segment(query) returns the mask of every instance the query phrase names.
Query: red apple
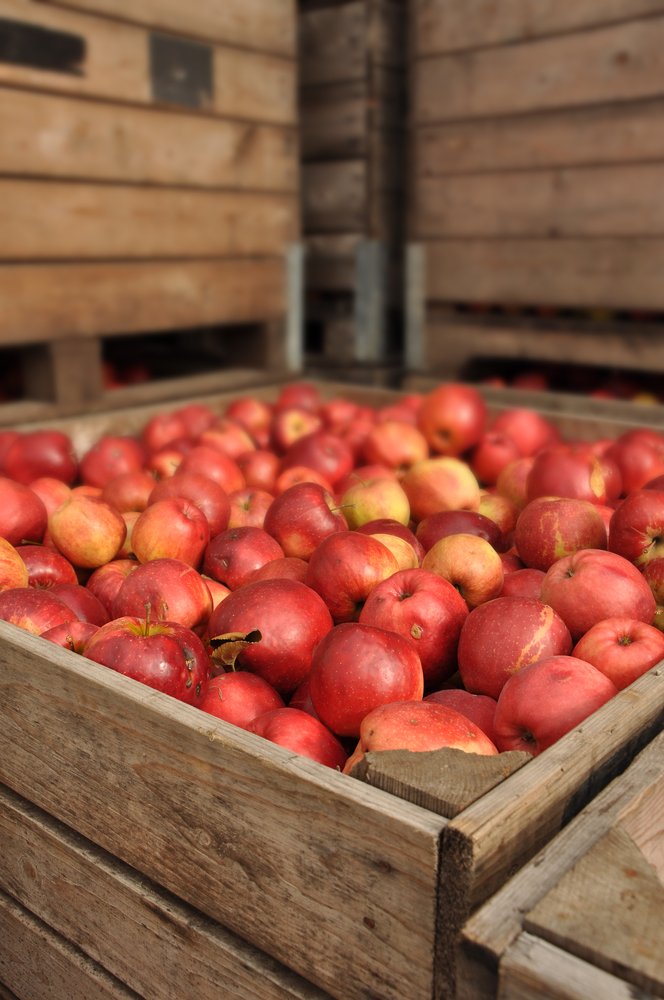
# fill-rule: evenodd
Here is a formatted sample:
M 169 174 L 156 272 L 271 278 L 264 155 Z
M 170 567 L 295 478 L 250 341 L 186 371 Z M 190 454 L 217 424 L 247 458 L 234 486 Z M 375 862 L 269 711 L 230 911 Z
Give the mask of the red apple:
M 346 476 L 336 484 L 336 489 L 337 495 L 341 496 L 344 492 L 354 484 L 372 479 L 385 478 L 398 480 L 397 472 L 381 464 L 370 464 L 368 465 L 358 465 Z
M 114 600 L 125 578 L 137 568 L 139 564 L 133 559 L 114 559 L 94 570 L 87 580 L 85 584 L 102 603 L 110 614 L 112 610 Z
M 183 424 L 185 436 L 194 440 L 198 438 L 206 429 L 210 427 L 216 418 L 216 414 L 212 408 L 206 404 L 195 402 L 191 402 L 175 409 L 174 413 L 176 418 Z
M 420 660 L 411 642 L 394 632 L 364 624 L 352 622 L 335 626 L 314 649 L 309 680 L 312 703 L 319 718 L 331 731 L 340 736 L 359 737 L 361 722 L 371 710 L 389 702 L 407 700 L 421 700 L 423 693 L 423 675 Z
M 44 588 L 50 587 L 57 583 L 68 583 L 75 584 L 79 582 L 76 572 L 70 561 L 57 551 L 44 545 L 25 545 L 15 547 L 28 571 L 28 585 L 33 587 Z
M 401 484 L 408 498 L 413 519 L 418 522 L 431 515 L 446 510 L 478 510 L 480 495 L 479 485 L 469 466 L 460 459 L 453 457 L 437 457 L 422 461 L 411 467 L 402 477 Z
M 38 477 L 29 484 L 30 489 L 40 498 L 46 508 L 48 516 L 69 497 L 72 488 L 61 480 L 48 476 L 44 477 Z
M 280 459 L 272 450 L 256 448 L 238 456 L 236 461 L 248 487 L 265 490 L 270 493 L 275 493 L 275 485 L 280 469 Z
M 477 444 L 486 428 L 487 416 L 486 403 L 478 390 L 474 387 L 457 383 L 448 383 L 439 386 L 423 396 L 418 412 L 418 426 L 425 438 L 432 452 L 442 455 L 459 456 Z
M 75 567 L 93 569 L 115 558 L 126 538 L 126 525 L 120 512 L 99 497 L 72 492 L 71 496 L 49 516 L 48 525 L 50 538 L 55 546 Z
M 523 597 L 532 598 L 539 600 L 543 580 L 545 575 L 545 571 L 534 568 L 524 568 L 505 573 L 502 591 L 499 596 Z
M 359 617 L 360 623 L 395 631 L 412 643 L 419 656 L 422 667 L 425 687 L 429 687 L 448 678 L 456 670 L 456 653 L 461 628 L 468 614 L 468 608 L 463 598 L 452 584 L 427 570 L 417 568 L 397 572 L 377 585 L 368 596 Z
M 8 429 L 0 429 L 0 475 L 5 475 L 5 469 L 4 464 L 6 455 L 14 443 L 18 440 L 21 435 L 19 431 Z
M 111 613 L 113 618 L 126 617 L 148 617 L 152 621 L 171 621 L 193 630 L 201 630 L 206 626 L 212 610 L 212 600 L 210 592 L 200 573 L 188 564 L 176 559 L 162 558 L 138 565 L 134 571 L 127 574 L 119 587 L 113 602 Z
M 656 602 L 648 583 L 638 569 L 625 558 L 613 552 L 593 549 L 585 549 L 557 561 L 547 571 L 541 590 L 541 599 L 554 608 L 565 622 L 576 641 L 595 624 L 605 618 L 622 615 L 650 623 L 655 613 Z
M 118 476 L 143 472 L 147 454 L 145 447 L 138 438 L 127 435 L 104 434 L 84 453 L 80 461 L 80 478 L 83 483 L 103 488 Z
M 250 395 L 237 397 L 229 403 L 225 410 L 225 416 L 237 422 L 243 427 L 255 438 L 256 434 L 268 431 L 271 423 L 273 408 L 271 404 Z
M 48 517 L 44 503 L 28 486 L 5 477 L 0 477 L 0 535 L 13 545 L 19 545 L 25 542 L 40 542 L 43 538 L 47 525 Z
M 285 555 L 308 560 L 321 541 L 329 535 L 347 530 L 346 521 L 333 496 L 321 486 L 315 483 L 303 483 L 292 486 L 274 499 L 265 517 L 264 528 L 280 545 Z
M 465 621 L 461 631 L 458 648 L 458 667 L 463 685 L 469 692 L 497 698 L 507 679 L 530 663 L 551 655 L 570 654 L 572 647 L 572 640 L 568 629 L 559 615 L 542 601 L 527 598 L 502 596 L 474 609 Z
M 648 481 L 660 475 L 664 475 L 664 434 L 649 428 L 634 428 L 620 434 L 607 450 L 606 455 L 616 462 L 620 470 L 623 493 L 628 494 L 643 487 Z
M 191 705 L 199 704 L 205 692 L 210 674 L 210 659 L 200 638 L 190 629 L 172 621 L 151 621 L 135 616 L 123 616 L 111 621 L 97 630 L 85 646 L 83 656 Z
M 423 546 L 412 529 L 402 523 L 390 518 L 378 518 L 361 525 L 355 530 L 361 533 L 376 536 L 387 534 L 392 534 L 397 536 L 410 544 L 416 554 L 419 564 L 424 556 L 425 551 Z
M 118 474 L 110 479 L 102 489 L 101 497 L 122 513 L 130 511 L 143 511 L 147 505 L 150 495 L 155 487 L 155 480 L 153 476 L 143 469 Z
M 282 470 L 297 466 L 306 466 L 321 474 L 336 488 L 338 482 L 350 472 L 354 465 L 354 456 L 350 447 L 343 439 L 332 433 L 324 430 L 318 430 L 301 437 L 287 449 L 282 460 Z
M 498 750 L 523 750 L 536 756 L 578 725 L 617 693 L 615 685 L 603 674 L 589 663 L 573 656 L 557 655 L 541 659 L 525 667 L 507 680 L 498 698 L 494 721 Z
M 212 479 L 224 489 L 227 494 L 242 488 L 246 485 L 244 478 L 236 461 L 222 452 L 209 446 L 197 445 L 183 457 L 177 469 L 178 473 L 193 472 L 206 476 Z
M 459 592 L 470 609 L 498 597 L 502 589 L 504 576 L 503 564 L 500 556 L 487 540 L 476 535 L 464 533 L 456 533 L 442 538 L 433 544 L 422 559 L 422 568 L 428 570 L 449 581 Z
M 420 430 L 411 423 L 402 420 L 390 419 L 374 424 L 369 430 L 362 444 L 362 454 L 366 463 L 384 465 L 392 469 L 402 471 L 429 457 L 429 446 L 426 439 Z
M 203 562 L 203 572 L 234 591 L 248 581 L 255 570 L 266 563 L 284 556 L 284 551 L 279 543 L 263 528 L 248 526 L 225 530 L 211 540 L 206 549 Z
M 534 456 L 524 456 L 508 464 L 500 473 L 496 482 L 496 492 L 510 500 L 518 510 L 522 509 L 528 501 L 527 488 L 528 478 L 534 463 Z
M 201 574 L 202 577 L 210 593 L 212 600 L 212 609 L 216 608 L 219 603 L 224 600 L 231 593 L 230 589 L 210 577 Z
M 664 659 L 664 634 L 652 625 L 623 616 L 617 616 L 602 620 L 590 628 L 581 638 L 572 651 L 572 655 L 590 663 L 613 682 L 618 690 L 622 690 L 652 667 Z
M 349 622 L 357 620 L 363 605 L 369 594 L 378 583 L 395 573 L 399 568 L 396 560 L 391 551 L 373 537 L 352 531 L 344 531 L 331 534 L 322 540 L 310 556 L 305 582 L 322 597 L 336 622 Z
M 215 659 L 226 665 L 246 669 L 261 676 L 283 696 L 290 695 L 309 673 L 313 650 L 332 627 L 332 620 L 328 610 L 319 596 L 301 582 L 282 578 L 247 583 L 229 595 L 210 615 L 208 631 Z
M 270 711 L 284 706 L 284 701 L 275 688 L 257 674 L 239 670 L 213 676 L 210 680 L 206 691 L 199 704 L 199 708 L 215 717 L 244 729 L 258 716 Z
M 493 723 L 497 701 L 487 695 L 475 694 L 459 688 L 446 688 L 426 694 L 424 702 L 433 702 L 447 706 L 457 711 L 476 725 L 491 741 L 495 745 L 496 741 Z
M 250 487 L 246 487 L 240 490 L 235 491 L 229 495 L 230 511 L 228 527 L 233 528 L 243 526 L 263 527 L 266 515 L 274 499 L 273 495 L 263 490 Z
M 488 542 L 497 551 L 502 551 L 506 548 L 503 536 L 497 524 L 477 511 L 461 510 L 447 510 L 430 515 L 419 522 L 415 533 L 426 552 L 439 540 L 450 535 L 462 533 L 467 534 L 474 534 Z
M 522 455 L 513 439 L 506 434 L 494 429 L 488 429 L 482 436 L 473 449 L 469 457 L 469 464 L 478 481 L 485 486 L 495 485 L 500 474 L 505 467 Z
M 514 543 L 520 559 L 527 566 L 545 571 L 558 559 L 584 548 L 606 549 L 606 529 L 604 521 L 596 506 L 586 500 L 548 496 L 535 499 L 529 502 L 519 515 L 514 534 Z
M 41 634 L 40 637 L 79 654 L 83 654 L 85 646 L 100 626 L 84 621 L 75 619 L 69 622 L 59 624 Z
M 502 496 L 496 492 L 481 491 L 478 513 L 492 521 L 497 525 L 502 535 L 502 545 L 508 548 L 513 544 L 513 533 L 520 509 L 508 498 Z
M 528 501 L 545 496 L 554 496 L 581 499 L 598 504 L 605 504 L 609 498 L 619 496 L 621 482 L 620 477 L 616 478 L 617 466 L 608 459 L 597 456 L 585 449 L 575 450 L 570 445 L 558 445 L 543 450 L 536 455 L 527 478 L 526 489 Z
M 27 566 L 18 549 L 5 539 L 0 536 L 0 591 L 29 586 L 29 575 Z
M 47 591 L 28 587 L 8 588 L 0 593 L 0 620 L 6 621 L 35 635 L 39 635 L 51 628 L 65 622 L 69 622 L 76 617 L 67 605 Z
M 338 432 L 352 423 L 357 416 L 360 409 L 359 404 L 343 396 L 338 396 L 321 403 L 319 408 L 319 412 L 323 420 L 323 423 L 326 428 L 334 432 Z
M 261 566 L 252 573 L 248 582 L 255 582 L 259 580 L 276 579 L 285 578 L 302 582 L 305 580 L 308 565 L 306 561 L 298 557 L 291 557 L 286 556 L 269 561 Z
M 664 605 L 664 556 L 648 561 L 642 568 L 643 575 L 651 589 L 658 605 Z
M 534 455 L 542 449 L 556 443 L 560 440 L 560 432 L 554 423 L 549 419 L 531 408 L 515 407 L 506 410 L 499 414 L 493 421 L 491 425 L 492 430 L 508 435 L 516 444 L 521 455 L 526 456 Z
M 383 544 L 393 555 L 395 559 L 399 570 L 408 570 L 420 567 L 420 559 L 416 550 L 411 543 L 400 537 L 388 532 L 382 533 L 373 533 L 369 536 Z
M 132 548 L 137 559 L 144 564 L 155 559 L 176 559 L 195 567 L 199 566 L 210 539 L 210 529 L 206 514 L 192 501 L 180 495 L 152 502 L 140 513 L 132 531 Z
M 281 389 L 274 405 L 276 410 L 286 409 L 295 406 L 308 410 L 318 411 L 322 403 L 320 391 L 315 384 L 304 380 L 298 380 L 290 382 Z
M 323 425 L 322 417 L 317 413 L 307 409 L 296 407 L 277 409 L 272 416 L 270 424 L 270 442 L 273 449 L 279 454 L 283 454 L 296 442 L 301 438 L 320 429 Z
M 148 453 L 153 454 L 160 451 L 174 442 L 188 437 L 186 421 L 182 415 L 174 410 L 156 412 L 146 423 L 141 431 L 141 441 Z
M 235 460 L 242 454 L 255 448 L 255 443 L 251 435 L 242 425 L 231 419 L 225 418 L 216 419 L 212 426 L 201 433 L 196 440 L 198 445 L 214 447 Z
M 664 490 L 642 489 L 634 492 L 623 499 L 616 508 L 611 518 L 609 529 L 608 547 L 643 570 L 647 564 L 656 559 L 664 558 Z
M 78 473 L 78 464 L 70 436 L 64 432 L 52 429 L 24 432 L 16 439 L 7 452 L 4 459 L 4 471 L 8 477 L 25 485 L 40 477 L 47 476 L 60 479 L 67 484 L 73 483 Z
M 334 493 L 334 488 L 328 478 L 316 471 L 305 466 L 295 465 L 281 471 L 277 477 L 274 486 L 274 495 L 279 496 L 291 487 L 303 483 L 316 483 L 324 489 L 330 494 Z
M 177 470 L 173 476 L 154 484 L 148 500 L 148 505 L 167 499 L 178 497 L 187 499 L 196 505 L 206 517 L 209 527 L 211 539 L 228 527 L 230 512 L 230 502 L 228 493 L 219 483 L 202 473 Z
M 343 746 L 335 737 L 318 719 L 299 709 L 292 707 L 276 708 L 256 718 L 245 728 L 251 732 L 302 756 L 309 758 L 334 769 L 341 770 L 346 762 L 347 754 Z
M 78 619 L 99 626 L 109 621 L 110 615 L 103 603 L 98 599 L 90 589 L 78 583 L 65 582 L 51 584 L 50 593 L 68 606 Z

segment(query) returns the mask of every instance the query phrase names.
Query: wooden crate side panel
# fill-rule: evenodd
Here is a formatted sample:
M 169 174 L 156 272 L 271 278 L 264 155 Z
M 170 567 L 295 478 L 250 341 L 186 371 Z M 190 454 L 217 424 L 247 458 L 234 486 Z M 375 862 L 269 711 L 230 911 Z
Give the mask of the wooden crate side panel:
M 360 158 L 368 153 L 368 92 L 363 81 L 357 83 L 325 86 L 320 88 L 313 88 L 301 93 L 300 108 L 301 150 L 303 161 Z
M 368 996 L 431 998 L 438 848 L 443 820 L 223 723 L 148 688 L 60 649 L 46 649 L 44 641 L 1 623 L 0 678 L 4 718 L 0 736 L 0 780 L 77 831 L 323 989 L 346 1000 Z M 43 678 L 46 669 L 53 683 L 44 689 Z M 288 933 L 284 933 L 284 914 L 288 914 Z
M 78 35 L 85 40 L 86 53 L 82 74 L 67 74 L 0 62 L 0 84 L 62 94 L 71 94 L 133 104 L 153 105 L 149 59 L 149 37 L 145 29 L 118 21 L 88 15 L 51 4 L 34 4 L 24 0 L 4 0 L 3 11 L 4 17 Z M 213 96 L 208 105 L 201 109 L 214 115 L 272 123 L 294 125 L 296 121 L 296 62 L 263 54 L 216 46 L 213 51 Z
M 0 889 L 0 978 L 17 1000 L 64 1000 L 75 997 L 79 1000 L 140 1000 L 135 993 L 122 984 L 67 941 L 52 931 Z
M 302 170 L 302 222 L 304 233 L 364 232 L 367 224 L 368 168 L 365 160 L 342 161 L 305 164 Z
M 0 88 L 0 133 L 12 139 L 0 145 L 0 173 L 26 177 L 73 178 L 119 182 L 214 187 L 296 193 L 298 186 L 298 156 L 296 132 L 288 128 L 210 119 L 203 116 L 126 107 L 63 96 Z
M 579 0 L 573 4 L 562 4 L 556 0 L 500 0 L 499 4 L 490 0 L 414 0 L 411 17 L 412 47 L 415 55 L 427 55 L 464 49 L 473 49 L 519 42 L 558 33 L 571 32 L 657 13 L 664 10 L 663 0 Z
M 426 124 L 440 121 L 520 114 L 531 112 L 656 97 L 661 96 L 662 54 L 664 46 L 664 18 L 657 17 L 582 33 L 501 48 L 419 60 L 413 66 L 412 116 L 414 124 Z
M 365 79 L 367 68 L 367 9 L 364 0 L 357 1 L 330 8 L 301 11 L 299 21 L 300 84 L 304 87 Z
M 458 173 L 506 170 L 524 168 L 546 168 L 659 161 L 664 159 L 664 101 L 654 100 L 531 115 L 515 118 L 442 124 L 414 130 L 411 138 L 414 175 L 419 179 Z
M 258 1000 L 324 1000 L 324 995 L 199 912 L 166 892 L 18 796 L 0 786 L 0 828 L 4 847 L 0 857 L 0 885 L 21 905 L 141 996 L 162 1000 L 194 994 L 202 1000 L 217 1000 L 221 988 L 229 1000 L 237 1000 L 250 995 Z
M 629 237 L 664 235 L 664 205 L 660 196 L 663 164 L 532 170 L 509 171 L 437 178 L 420 178 L 415 188 L 413 229 L 416 239 L 483 237 L 502 239 L 518 238 Z
M 426 243 L 426 299 L 430 301 L 505 303 L 615 309 L 664 309 L 664 288 L 661 281 L 664 265 L 664 241 L 657 239 L 625 238 L 621 239 L 491 240 L 440 240 Z
M 4 344 L 23 344 L 69 337 L 82 337 L 183 329 L 194 326 L 256 322 L 284 317 L 286 308 L 286 283 L 283 259 L 247 260 L 198 261 L 194 260 L 120 262 L 116 263 L 10 264 L 0 266 L 0 300 L 4 303 L 0 318 L 0 338 Z
M 295 55 L 295 17 L 294 0 L 224 0 L 223 4 L 215 0 L 201 0 L 190 7 L 175 0 L 144 0 L 140 5 L 128 0 L 73 0 L 67 6 L 86 12 L 103 15 L 178 34 L 196 36 L 204 40 L 212 40 L 288 56 Z M 56 4 L 60 0 L 49 0 Z
M 9 260 L 98 259 L 167 257 L 262 256 L 279 255 L 298 236 L 298 202 L 294 196 L 241 192 L 214 192 L 193 189 L 167 188 L 5 179 L 0 181 L 0 227 L 3 237 L 0 259 Z

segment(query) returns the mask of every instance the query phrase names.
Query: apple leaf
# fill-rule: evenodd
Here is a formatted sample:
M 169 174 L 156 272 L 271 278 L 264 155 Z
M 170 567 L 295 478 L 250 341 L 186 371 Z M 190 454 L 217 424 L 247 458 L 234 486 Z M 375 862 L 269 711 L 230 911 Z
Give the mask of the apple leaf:
M 212 657 L 214 661 L 234 670 L 237 658 L 247 646 L 261 641 L 262 637 L 260 630 L 254 629 L 246 633 L 240 632 L 227 633 L 210 638 L 209 642 L 212 649 Z

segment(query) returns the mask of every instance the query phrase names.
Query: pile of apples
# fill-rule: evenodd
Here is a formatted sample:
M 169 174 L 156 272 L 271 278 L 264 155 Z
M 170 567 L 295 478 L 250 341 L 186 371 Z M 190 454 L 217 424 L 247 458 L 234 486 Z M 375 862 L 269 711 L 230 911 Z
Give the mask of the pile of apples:
M 0 618 L 260 736 L 348 774 L 366 752 L 393 749 L 420 751 L 448 747 L 485 755 L 518 748 L 536 756 L 664 657 L 664 433 L 636 427 L 611 440 L 563 441 L 554 423 L 532 409 L 512 407 L 491 420 L 478 389 L 453 382 L 373 408 L 340 395 L 326 400 L 316 385 L 302 380 L 284 386 L 271 404 L 251 393 L 236 398 L 220 413 L 200 402 L 162 409 L 136 435 L 106 433 L 80 455 L 62 430 L 0 431 Z

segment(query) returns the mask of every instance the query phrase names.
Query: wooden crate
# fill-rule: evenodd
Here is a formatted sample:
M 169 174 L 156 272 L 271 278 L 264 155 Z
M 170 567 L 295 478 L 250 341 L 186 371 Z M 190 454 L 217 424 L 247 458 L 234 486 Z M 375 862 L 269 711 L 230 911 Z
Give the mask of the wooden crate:
M 472 358 L 561 361 L 664 372 L 664 288 L 660 280 L 664 249 L 664 218 L 658 184 L 664 161 L 664 109 L 658 59 L 664 32 L 664 4 L 659 0 L 593 0 L 582 5 L 510 0 L 497 5 L 461 0 L 415 0 L 411 7 L 410 89 L 409 286 L 408 368 L 418 371 L 457 372 Z M 594 322 L 598 309 L 606 318 Z
M 315 362 L 385 364 L 389 355 L 396 356 L 401 302 L 402 211 L 404 178 L 405 90 L 405 4 L 399 0 L 299 0 L 300 53 L 299 103 L 301 130 L 303 228 L 307 255 L 305 280 L 309 337 L 308 352 Z
M 478 763 L 460 752 L 370 755 L 362 782 L 329 770 L 5 623 L 0 623 L 0 833 L 5 849 L 0 856 L 0 984 L 21 1000 L 91 996 L 169 998 L 193 992 L 211 1000 L 227 996 L 311 1000 L 438 1000 L 455 996 L 456 938 L 467 917 L 560 830 L 660 730 L 664 721 L 664 672 L 655 667 L 537 759 L 511 753 Z M 51 422 L 71 434 L 80 453 L 103 432 L 136 432 L 163 403 Z M 330 397 L 342 393 L 379 405 L 399 397 L 394 391 L 329 384 L 321 388 Z M 573 432 L 591 437 L 635 425 L 618 414 L 612 425 L 576 415 Z M 274 399 L 280 386 L 255 389 L 261 398 Z M 199 398 L 221 408 L 231 395 Z M 506 405 L 494 397 L 491 413 Z
M 160 0 L 139 4 L 109 0 L 76 0 L 72 3 L 2 0 L 0 7 L 0 185 L 0 346 L 24 371 L 24 397 L 72 410 L 96 404 L 103 395 L 103 347 L 125 336 L 182 333 L 181 366 L 184 371 L 205 336 L 214 347 L 203 370 L 248 367 L 285 371 L 300 367 L 301 333 L 290 324 L 289 249 L 299 241 L 300 224 L 296 78 L 296 14 L 293 0 L 202 0 L 193 10 Z
M 472 1000 L 526 1000 L 555 997 L 559 1000 L 599 997 L 615 1000 L 664 996 L 664 952 L 662 948 L 662 919 L 664 915 L 664 733 L 660 735 L 530 863 L 470 920 L 461 936 L 460 981 L 464 985 L 458 996 Z

